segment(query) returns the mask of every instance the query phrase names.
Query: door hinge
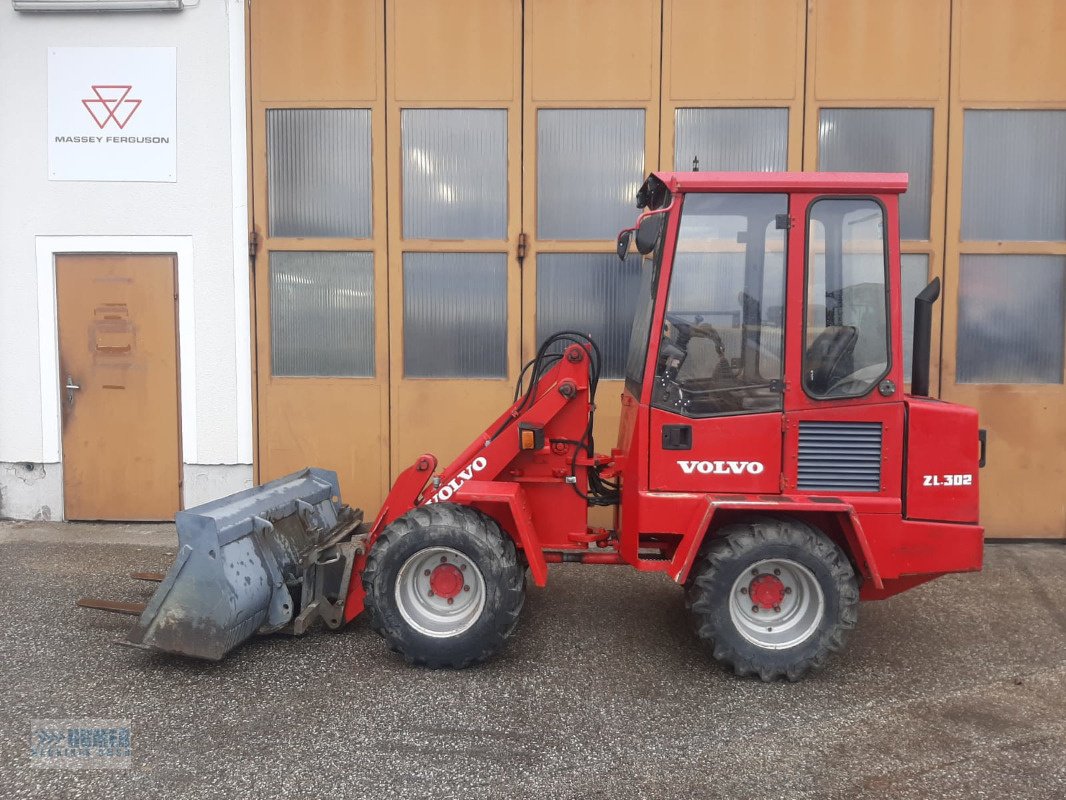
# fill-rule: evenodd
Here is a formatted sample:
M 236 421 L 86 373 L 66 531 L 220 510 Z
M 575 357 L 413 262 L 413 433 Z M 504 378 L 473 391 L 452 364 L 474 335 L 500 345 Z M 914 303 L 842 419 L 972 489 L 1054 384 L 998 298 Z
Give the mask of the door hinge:
M 253 259 L 256 258 L 260 240 L 259 234 L 256 230 L 252 230 L 249 232 L 248 243 L 248 252 L 249 258 Z
M 523 232 L 519 234 L 517 242 L 517 259 L 520 263 L 524 261 L 527 253 L 528 241 L 527 234 Z
M 777 214 L 775 217 L 775 226 L 777 230 L 788 230 L 792 228 L 793 224 L 792 217 L 788 214 Z

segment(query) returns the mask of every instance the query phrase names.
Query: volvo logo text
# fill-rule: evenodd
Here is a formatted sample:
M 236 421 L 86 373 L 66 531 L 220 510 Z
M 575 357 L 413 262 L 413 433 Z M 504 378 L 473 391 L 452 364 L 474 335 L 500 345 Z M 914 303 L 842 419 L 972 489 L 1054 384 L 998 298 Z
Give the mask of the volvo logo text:
M 753 461 L 694 461 L 678 460 L 677 463 L 685 474 L 691 475 L 695 473 L 707 475 L 712 474 L 731 475 L 739 475 L 743 474 L 758 475 L 764 472 L 765 466 L 761 462 Z
M 426 503 L 434 503 L 447 501 L 457 491 L 469 480 L 473 478 L 475 474 L 485 469 L 487 465 L 487 460 L 483 457 L 479 456 L 463 469 L 459 471 L 458 475 L 438 490 Z

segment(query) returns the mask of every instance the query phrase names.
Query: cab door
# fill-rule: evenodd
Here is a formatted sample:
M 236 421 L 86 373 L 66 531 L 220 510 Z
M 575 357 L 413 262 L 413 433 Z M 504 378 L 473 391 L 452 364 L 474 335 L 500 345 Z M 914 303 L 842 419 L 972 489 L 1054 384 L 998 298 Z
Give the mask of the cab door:
M 900 281 L 897 196 L 821 195 L 793 195 L 793 257 L 789 277 L 790 310 L 788 328 L 786 409 L 782 490 L 786 493 L 844 496 L 860 511 L 899 513 L 901 508 L 902 452 L 905 416 L 902 401 L 902 339 L 899 301 Z
M 709 193 L 685 195 L 675 253 L 670 268 L 666 311 L 656 364 L 650 416 L 650 488 L 654 490 L 763 494 L 780 492 L 783 399 L 786 250 L 789 210 L 786 194 Z

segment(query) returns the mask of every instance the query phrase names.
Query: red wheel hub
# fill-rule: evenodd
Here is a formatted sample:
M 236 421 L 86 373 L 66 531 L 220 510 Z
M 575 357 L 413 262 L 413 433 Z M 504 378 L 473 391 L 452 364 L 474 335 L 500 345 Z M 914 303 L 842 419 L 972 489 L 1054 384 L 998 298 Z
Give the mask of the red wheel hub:
M 755 577 L 749 584 L 749 595 L 753 603 L 764 609 L 772 609 L 780 605 L 785 595 L 785 587 L 781 580 L 774 575 L 766 573 Z
M 434 594 L 445 599 L 452 599 L 462 591 L 464 584 L 464 577 L 460 569 L 450 563 L 442 563 L 434 568 L 430 576 L 430 587 Z

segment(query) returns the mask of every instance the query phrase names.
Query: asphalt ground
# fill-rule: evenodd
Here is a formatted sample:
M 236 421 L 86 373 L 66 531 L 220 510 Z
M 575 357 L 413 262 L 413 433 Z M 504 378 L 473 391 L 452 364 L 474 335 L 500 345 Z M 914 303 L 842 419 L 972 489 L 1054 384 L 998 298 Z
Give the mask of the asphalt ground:
M 864 604 L 848 649 L 798 685 L 737 678 L 718 667 L 690 631 L 679 588 L 660 575 L 643 575 L 624 567 L 552 566 L 547 590 L 530 589 L 520 627 L 504 652 L 488 664 L 459 673 L 408 668 L 359 620 L 341 632 L 317 630 L 299 639 L 276 636 L 255 639 L 219 664 L 206 664 L 116 646 L 133 619 L 73 607 L 80 595 L 144 601 L 154 586 L 127 578 L 130 570 L 166 570 L 174 550 L 173 527 L 0 523 L 0 607 L 6 611 L 0 643 L 0 798 L 241 798 L 245 797 L 488 798 L 1065 798 L 1066 794 L 1066 546 L 1051 544 L 989 545 L 984 573 L 946 577 L 887 601 Z M 131 719 L 132 759 L 129 769 L 71 770 L 39 767 L 30 755 L 32 720 L 88 718 Z

